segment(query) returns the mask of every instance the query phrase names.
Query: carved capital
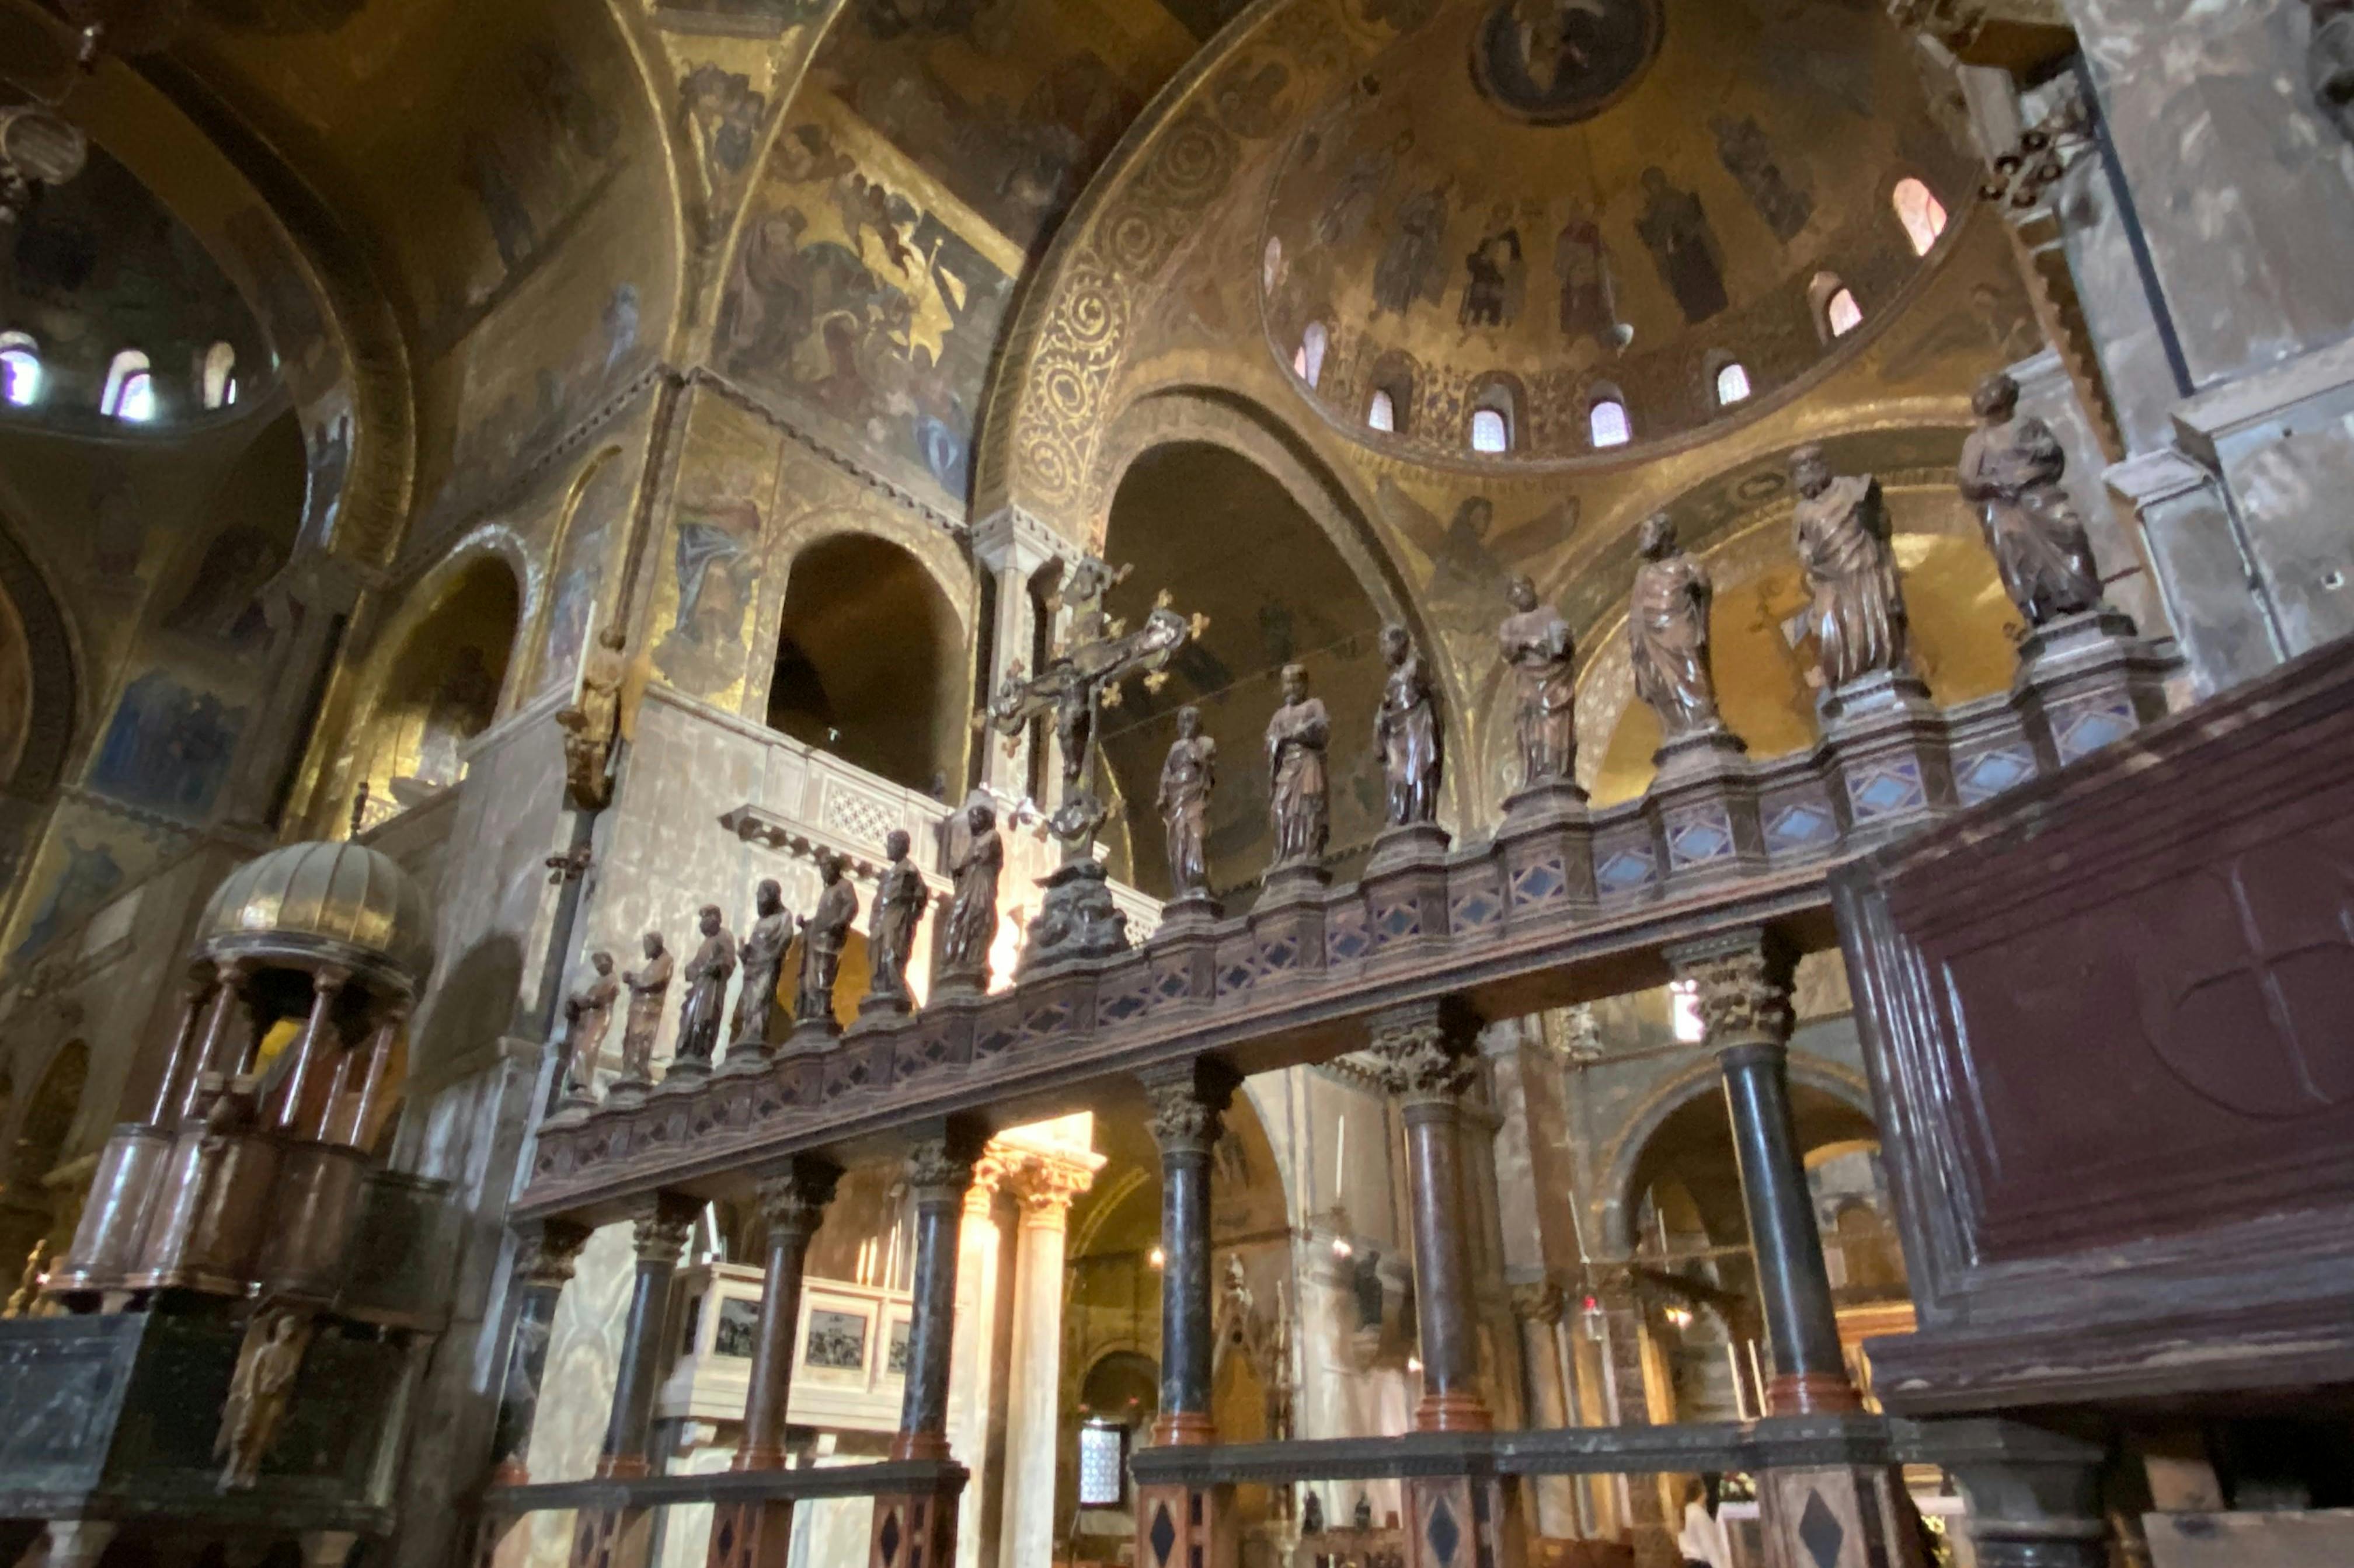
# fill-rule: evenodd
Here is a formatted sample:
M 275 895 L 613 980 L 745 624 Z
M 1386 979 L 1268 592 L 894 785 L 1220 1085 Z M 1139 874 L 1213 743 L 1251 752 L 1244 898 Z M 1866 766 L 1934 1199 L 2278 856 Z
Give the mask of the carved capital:
M 1471 1036 L 1435 1007 L 1418 1006 L 1394 1010 L 1375 1016 L 1368 1049 L 1386 1092 L 1405 1102 L 1459 1100 L 1477 1075 L 1478 1058 Z
M 1791 983 L 1795 959 L 1784 944 L 1766 931 L 1746 931 L 1670 949 L 1666 956 L 1679 980 L 1691 981 L 1709 1046 L 1720 1048 L 1749 1044 L 1786 1044 L 1792 1032 Z
M 1558 1284 L 1548 1278 L 1514 1284 L 1510 1287 L 1511 1306 L 1516 1319 L 1525 1322 L 1532 1321 L 1552 1325 L 1561 1321 L 1564 1306 L 1564 1293 Z
M 1023 1207 L 1025 1222 L 1060 1224 L 1075 1197 L 1091 1187 L 1095 1173 L 1093 1167 L 1076 1159 L 1041 1153 L 1025 1155 L 1018 1168 L 1008 1169 L 1005 1186 Z
M 943 1138 L 915 1142 L 908 1149 L 905 1165 L 907 1181 L 919 1195 L 942 1194 L 960 1197 L 972 1181 L 976 1161 Z
M 841 1173 L 838 1168 L 821 1160 L 797 1160 L 787 1167 L 761 1177 L 755 1185 L 758 1211 L 773 1234 L 780 1229 L 811 1234 L 821 1223 L 826 1207 L 832 1200 Z
M 1231 1102 L 1235 1079 L 1222 1065 L 1201 1059 L 1140 1075 L 1152 1109 L 1148 1124 L 1164 1158 L 1182 1153 L 1207 1154 L 1221 1135 L 1223 1113 Z
M 633 1243 L 639 1264 L 675 1266 L 688 1239 L 697 1206 L 665 1193 L 634 1217 Z
M 592 1233 L 588 1226 L 563 1220 L 551 1220 L 520 1229 L 514 1267 L 515 1277 L 527 1287 L 560 1289 L 574 1277 L 578 1255 Z

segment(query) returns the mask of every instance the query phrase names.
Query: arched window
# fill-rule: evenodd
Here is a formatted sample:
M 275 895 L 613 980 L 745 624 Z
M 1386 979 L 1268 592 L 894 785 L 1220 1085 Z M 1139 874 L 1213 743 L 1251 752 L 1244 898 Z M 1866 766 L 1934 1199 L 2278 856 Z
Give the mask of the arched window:
M 1589 407 L 1588 418 L 1590 442 L 1596 450 L 1627 444 L 1631 440 L 1631 426 L 1626 404 L 1615 396 L 1606 394 L 1596 397 Z
M 1714 397 L 1719 407 L 1727 407 L 1746 400 L 1752 394 L 1752 386 L 1744 366 L 1737 361 L 1728 361 L 1717 370 L 1714 379 Z
M 0 400 L 16 407 L 29 407 L 38 396 L 43 371 L 36 344 L 28 334 L 12 332 L 0 334 Z
M 234 403 L 237 395 L 234 373 L 236 355 L 233 345 L 224 341 L 214 343 L 205 354 L 201 367 L 202 406 L 208 409 L 217 409 Z
M 1473 451 L 1484 453 L 1501 453 L 1510 450 L 1510 433 L 1508 421 L 1503 412 L 1493 408 L 1479 408 L 1473 411 L 1470 427 L 1470 445 Z
M 153 418 L 155 411 L 153 380 L 147 357 L 140 351 L 125 349 L 116 355 L 111 366 L 101 403 L 101 413 L 130 422 L 143 422 Z
M 1948 220 L 1946 207 L 1921 180 L 1908 176 L 1896 183 L 1892 194 L 1892 204 L 1916 255 L 1925 255 L 1935 246 Z
M 1817 274 L 1809 284 L 1808 295 L 1815 313 L 1819 333 L 1826 343 L 1845 335 L 1861 323 L 1863 318 L 1861 307 L 1852 291 L 1833 273 L 1823 271 Z
M 1479 394 L 1471 411 L 1469 433 L 1470 450 L 1479 453 L 1506 453 L 1513 448 L 1515 416 L 1514 399 L 1510 386 L 1494 382 Z
M 1369 429 L 1386 433 L 1394 433 L 1396 428 L 1394 399 L 1388 389 L 1377 387 L 1373 393 L 1367 408 L 1366 422 Z
M 1294 372 L 1311 388 L 1318 386 L 1328 345 L 1328 334 L 1323 323 L 1310 323 L 1306 329 L 1293 362 Z

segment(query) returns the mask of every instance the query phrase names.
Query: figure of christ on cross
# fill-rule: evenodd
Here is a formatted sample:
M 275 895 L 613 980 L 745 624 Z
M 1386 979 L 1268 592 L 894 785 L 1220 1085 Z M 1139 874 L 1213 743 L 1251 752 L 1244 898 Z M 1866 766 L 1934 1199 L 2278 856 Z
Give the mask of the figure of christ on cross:
M 1099 957 L 1126 949 L 1125 922 L 1091 846 L 1108 812 L 1094 788 L 1100 711 L 1118 705 L 1121 682 L 1140 673 L 1152 691 L 1165 680 L 1165 668 L 1180 649 L 1206 628 L 1206 616 L 1182 617 L 1170 608 L 1165 591 L 1133 632 L 1102 609 L 1102 595 L 1123 577 L 1093 557 L 1084 557 L 1067 572 L 1061 602 L 1072 609 L 1070 641 L 1055 650 L 1043 673 L 1027 677 L 1018 665 L 1008 673 L 980 720 L 1007 737 L 1010 747 L 1035 719 L 1051 715 L 1063 752 L 1061 796 L 1046 824 L 1063 846 L 1063 863 L 1041 882 L 1045 890 L 1023 954 L 1023 970 L 1073 957 Z
M 1066 574 L 1067 588 L 1059 601 L 1074 606 L 1073 641 L 1054 651 L 1044 672 L 1033 678 L 1013 665 L 990 703 L 984 722 L 1008 738 L 1009 747 L 1034 719 L 1051 715 L 1062 758 L 1060 795 L 1047 825 L 1064 847 L 1066 863 L 1089 856 L 1094 838 L 1107 813 L 1094 789 L 1100 710 L 1119 704 L 1119 685 L 1130 676 L 1141 674 L 1149 690 L 1159 690 L 1174 653 L 1208 626 L 1206 616 L 1182 617 L 1169 607 L 1169 595 L 1161 594 L 1142 626 L 1132 631 L 1102 609 L 1101 594 L 1127 576 L 1087 556 Z

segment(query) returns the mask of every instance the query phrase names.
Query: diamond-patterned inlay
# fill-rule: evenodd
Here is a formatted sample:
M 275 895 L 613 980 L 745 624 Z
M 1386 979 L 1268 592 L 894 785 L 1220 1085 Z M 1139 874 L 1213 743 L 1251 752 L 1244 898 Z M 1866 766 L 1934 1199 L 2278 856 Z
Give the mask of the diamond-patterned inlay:
M 2124 737 L 2134 728 L 2130 709 L 2119 705 L 2084 711 L 2070 718 L 2060 729 L 2055 738 L 2057 749 L 2062 760 L 2068 762 Z
M 1802 1512 L 1798 1529 L 1799 1539 L 1818 1568 L 1835 1568 L 1844 1537 L 1844 1530 L 1819 1489 L 1809 1489 L 1808 1504 Z
M 1166 1565 L 1169 1561 L 1175 1543 L 1176 1531 L 1166 1504 L 1161 1502 L 1155 1507 L 1153 1521 L 1149 1537 L 1156 1563 Z
M 1296 965 L 1299 948 L 1296 938 L 1285 937 L 1269 942 L 1260 950 L 1259 962 L 1262 969 L 1270 971 L 1293 969 Z
M 1445 1497 L 1434 1500 L 1426 1528 L 1426 1539 L 1433 1553 L 1433 1560 L 1443 1568 L 1453 1562 L 1460 1542 L 1460 1531 Z
M 1909 761 L 1872 769 L 1849 779 L 1850 798 L 1860 818 L 1882 816 L 1920 804 L 1925 799 L 1917 763 Z
M 1411 902 L 1388 906 L 1379 911 L 1377 927 L 1386 939 L 1396 939 L 1420 933 L 1419 906 Z
M 1117 996 L 1103 1003 L 1099 1011 L 1102 1017 L 1110 1022 L 1123 1022 L 1144 1012 L 1149 1008 L 1149 998 L 1146 994 L 1131 991 Z
M 1649 853 L 1641 849 L 1630 847 L 1620 850 L 1605 859 L 1596 868 L 1596 882 L 1606 891 L 1620 891 L 1638 886 L 1650 880 L 1654 872 Z
M 2020 748 L 2003 747 L 1984 752 L 1968 759 L 1956 772 L 1957 793 L 1964 803 L 1972 805 L 2012 788 L 2032 777 L 2035 770 L 2032 755 Z
M 1766 834 L 1769 848 L 1776 849 L 1805 846 L 1827 841 L 1833 836 L 1836 824 L 1831 813 L 1824 808 L 1811 803 L 1803 802 L 1785 807 L 1768 821 Z
M 1327 950 L 1330 959 L 1352 959 L 1363 957 L 1372 944 L 1360 914 L 1352 910 L 1337 916 L 1327 927 Z
M 1721 810 L 1695 813 L 1670 825 L 1668 839 L 1672 862 L 1681 865 L 1697 864 L 1732 854 L 1734 846 L 1729 821 Z
M 1228 964 L 1220 973 L 1219 989 L 1222 993 L 1233 993 L 1247 989 L 1252 980 L 1252 967 L 1245 961 Z
M 887 1568 L 896 1562 L 902 1540 L 897 1509 L 893 1509 L 887 1513 L 877 1538 L 877 1543 L 883 1565 Z
M 1523 905 L 1544 902 L 1561 895 L 1566 890 L 1566 881 L 1561 863 L 1557 860 L 1549 859 L 1522 869 L 1512 879 L 1512 895 L 1515 902 Z
M 1501 910 L 1488 892 L 1480 891 L 1469 895 L 1453 905 L 1450 909 L 1450 925 L 1457 928 L 1472 928 L 1490 923 Z
M 974 1048 L 976 1055 L 991 1055 L 998 1053 L 1013 1044 L 1016 1037 L 1013 1032 L 999 1027 L 981 1036 L 976 1043 Z

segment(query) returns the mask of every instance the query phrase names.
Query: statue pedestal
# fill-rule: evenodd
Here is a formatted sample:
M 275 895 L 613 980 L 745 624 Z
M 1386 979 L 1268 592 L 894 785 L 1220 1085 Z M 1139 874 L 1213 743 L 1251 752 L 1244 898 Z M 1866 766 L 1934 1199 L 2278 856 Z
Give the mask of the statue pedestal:
M 1090 856 L 1067 862 L 1037 882 L 1045 890 L 1038 915 L 1032 920 L 1018 972 L 1025 976 L 1044 967 L 1072 959 L 1110 957 L 1129 950 L 1125 916 L 1111 895 L 1107 872 Z
M 1575 815 L 1583 816 L 1588 806 L 1587 792 L 1569 778 L 1533 781 L 1505 798 L 1504 821 L 1510 826 L 1532 825 L 1549 822 Z
M 711 1076 L 713 1070 L 708 1061 L 701 1058 L 684 1058 L 673 1056 L 665 1068 L 663 1076 L 651 1091 L 655 1097 L 669 1093 L 689 1093 Z
M 1682 748 L 1655 777 L 1646 794 L 1646 810 L 1654 825 L 1656 863 L 1670 875 L 1718 877 L 1753 875 L 1766 869 L 1767 855 L 1755 779 L 1738 738 L 1722 730 L 1681 738 Z
M 1828 736 L 1849 726 L 1866 724 L 1889 714 L 1935 713 L 1925 683 L 1915 672 L 1907 670 L 1874 672 L 1833 688 L 1818 698 L 1818 709 Z
M 1958 803 L 1946 726 L 1918 674 L 1910 671 L 1881 672 L 1840 686 L 1822 699 L 1823 747 L 1837 770 L 1846 800 L 1850 836 L 1869 839 L 1875 833 L 1954 809 Z
M 624 1077 L 617 1080 L 609 1086 L 602 1103 L 605 1108 L 618 1110 L 631 1108 L 644 1104 L 652 1087 L 651 1081 L 643 1077 Z
M 1330 886 L 1330 872 L 1319 862 L 1304 859 L 1276 863 L 1264 874 L 1260 907 L 1315 898 Z
M 2166 667 L 2136 635 L 2131 619 L 2105 608 L 2049 621 L 2022 641 L 2012 699 L 2045 768 L 2063 767 L 2162 716 L 2167 709 L 2162 684 Z
M 1364 874 L 1368 879 L 1398 870 L 1432 864 L 1443 865 L 1451 840 L 1447 832 L 1433 821 L 1389 826 L 1377 837 Z
M 1655 779 L 1653 786 L 1690 773 L 1720 771 L 1746 755 L 1746 744 L 1732 731 L 1721 726 L 1669 738 L 1653 754 Z
M 854 1034 L 863 1034 L 893 1028 L 908 1016 L 912 1010 L 912 1001 L 905 993 L 879 992 L 871 989 L 861 1000 L 856 1019 L 847 1033 Z
M 1450 835 L 1432 822 L 1389 827 L 1377 838 L 1362 879 L 1367 932 L 1377 959 L 1418 943 L 1447 938 L 1449 929 L 1447 853 Z
M 1224 916 L 1223 906 L 1204 888 L 1184 891 L 1163 906 L 1161 919 L 1152 935 L 1147 938 L 1148 945 L 1181 932 L 1203 930 L 1216 924 Z
M 832 1049 L 843 1032 L 837 1021 L 830 1015 L 798 1020 L 777 1054 L 782 1057 L 796 1057 L 822 1053 Z
M 725 1078 L 756 1075 L 769 1069 L 776 1051 L 765 1038 L 748 1036 L 732 1043 L 716 1075 Z

